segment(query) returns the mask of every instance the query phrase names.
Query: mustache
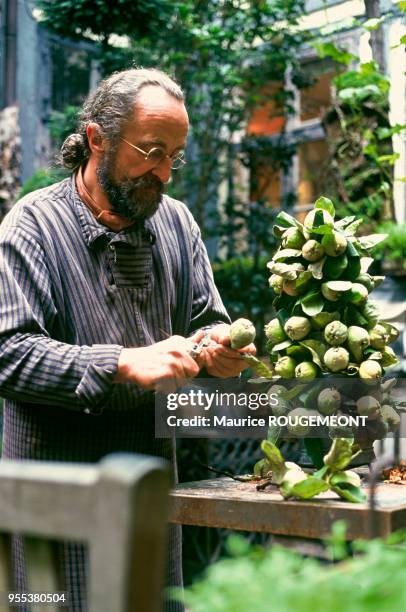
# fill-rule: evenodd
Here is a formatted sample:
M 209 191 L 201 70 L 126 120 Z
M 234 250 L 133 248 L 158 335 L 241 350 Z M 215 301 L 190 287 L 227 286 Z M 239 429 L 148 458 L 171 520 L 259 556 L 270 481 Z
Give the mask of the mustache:
M 129 187 L 140 189 L 150 189 L 152 188 L 159 192 L 163 192 L 164 188 L 164 184 L 159 178 L 152 174 L 148 174 L 132 179 L 127 177 L 126 182 Z

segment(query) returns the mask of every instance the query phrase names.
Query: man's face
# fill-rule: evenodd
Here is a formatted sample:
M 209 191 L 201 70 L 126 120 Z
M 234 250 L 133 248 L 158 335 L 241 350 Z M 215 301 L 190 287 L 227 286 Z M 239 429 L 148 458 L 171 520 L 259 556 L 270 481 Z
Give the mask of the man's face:
M 145 156 L 121 139 L 116 147 L 106 149 L 97 169 L 97 175 L 100 186 L 106 194 L 114 212 L 138 220 L 149 218 L 156 212 L 160 204 L 164 186 L 170 179 L 172 160 L 166 157 L 157 165 L 149 160 L 145 160 Z M 134 111 L 134 117 L 123 130 L 122 137 L 130 143 L 147 152 L 156 147 L 161 147 L 165 154 L 172 156 L 185 148 L 188 129 L 188 118 L 184 104 L 171 96 L 159 87 L 146 85 L 140 92 Z

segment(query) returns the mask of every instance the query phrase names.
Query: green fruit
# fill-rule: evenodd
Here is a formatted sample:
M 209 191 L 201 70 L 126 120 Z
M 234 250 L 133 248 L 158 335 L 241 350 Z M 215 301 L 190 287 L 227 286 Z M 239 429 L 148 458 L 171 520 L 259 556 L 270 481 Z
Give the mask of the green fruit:
M 315 329 L 319 330 L 323 330 L 326 326 L 329 323 L 338 319 L 339 321 L 340 313 L 336 312 L 331 313 L 327 312 L 322 312 L 312 317 L 312 323 Z
M 269 342 L 272 346 L 276 345 L 284 341 L 287 337 L 284 331 L 282 326 L 277 318 L 275 318 L 268 323 L 265 327 L 265 335 Z
M 318 373 L 318 367 L 312 362 L 307 362 L 305 361 L 296 366 L 295 371 L 295 376 L 296 378 L 306 382 L 312 380 L 317 377 Z
M 348 257 L 344 254 L 340 256 L 335 258 L 330 257 L 326 258 L 323 269 L 324 278 L 335 280 L 339 279 L 348 266 Z
M 327 285 L 327 283 L 323 283 L 321 286 L 322 295 L 329 301 L 336 301 L 339 299 L 340 295 L 339 293 L 330 289 Z
M 282 293 L 283 287 L 283 277 L 279 275 L 275 274 L 272 274 L 269 279 L 269 284 L 272 289 L 275 293 L 275 294 L 279 295 Z
M 288 319 L 285 324 L 284 329 L 285 333 L 293 340 L 301 340 L 305 338 L 309 334 L 311 330 L 311 323 L 306 317 L 294 316 Z
M 352 288 L 351 286 L 349 301 L 354 304 L 362 304 L 367 301 L 368 295 L 368 291 L 364 285 L 359 283 L 353 283 Z
M 325 352 L 324 358 L 324 362 L 326 366 L 330 371 L 335 372 L 341 371 L 346 369 L 349 363 L 349 353 L 345 348 L 341 347 L 332 347 Z
M 359 398 L 356 403 L 356 407 L 357 411 L 360 416 L 370 416 L 376 414 L 380 407 L 379 401 L 375 397 L 367 395 L 369 396 L 364 396 Z
M 322 258 L 324 254 L 324 249 L 320 243 L 315 240 L 309 240 L 302 246 L 302 255 L 304 259 L 311 262 L 315 262 Z
M 384 349 L 389 340 L 389 336 L 385 328 L 381 324 L 376 324 L 369 333 L 370 341 L 370 345 L 377 350 Z
M 362 273 L 364 274 L 359 275 L 355 280 L 356 283 L 360 283 L 364 285 L 368 291 L 369 292 L 371 292 L 374 288 L 374 283 L 371 276 L 366 273 Z
M 353 437 L 353 431 L 351 426 L 338 425 L 334 425 L 329 427 L 329 436 L 331 439 L 342 438 L 347 439 Z M 348 416 L 342 412 L 338 412 L 336 416 Z
M 348 346 L 351 352 L 354 356 L 357 362 L 360 362 L 363 358 L 363 350 L 369 346 L 370 342 L 368 331 L 358 326 L 350 326 L 348 329 Z
M 347 240 L 345 236 L 339 232 L 334 229 L 331 233 L 323 235 L 322 244 L 327 255 L 333 257 L 337 257 L 341 255 L 346 251 L 347 245 Z
M 291 421 L 292 418 L 292 422 L 288 422 L 287 427 L 288 431 L 295 437 L 303 437 L 309 434 L 311 430 L 311 426 L 305 423 L 300 423 L 299 420 L 296 424 L 294 419 L 300 419 L 300 417 L 307 417 L 315 414 L 315 411 L 311 411 L 301 407 L 299 407 L 294 409 L 289 412 L 288 416 Z
M 269 403 L 273 416 L 281 416 L 285 415 L 289 412 L 290 408 L 289 403 L 280 396 L 286 392 L 286 388 L 282 385 L 273 385 L 268 391 Z
M 295 368 L 297 364 L 294 359 L 288 356 L 284 356 L 279 359 L 275 364 L 274 368 L 276 375 L 286 379 L 294 378 L 295 374 Z
M 283 233 L 282 238 L 282 245 L 284 248 L 301 249 L 304 243 L 305 243 L 305 239 L 302 234 L 298 228 L 292 228 L 294 227 L 288 229 Z
M 328 226 L 332 228 L 334 224 L 334 220 L 332 216 L 326 211 L 321 209 L 312 209 L 306 216 L 304 220 L 304 227 L 309 231 L 317 230 L 317 228 L 319 225 L 316 221 L 316 216 L 322 219 L 322 225 Z
M 256 334 L 255 328 L 251 322 L 251 321 L 241 318 L 233 322 L 230 327 L 230 331 L 231 349 L 240 349 L 247 346 L 253 342 L 255 338 Z
M 285 499 L 289 497 L 294 486 L 298 483 L 302 481 L 307 479 L 307 474 L 303 470 L 299 469 L 291 469 L 287 471 L 279 488 L 282 495 Z
M 371 360 L 366 360 L 361 363 L 359 370 L 359 377 L 365 380 L 372 380 L 379 379 L 382 375 L 382 369 L 380 365 L 377 361 Z
M 401 420 L 399 415 L 393 407 L 389 405 L 383 405 L 381 409 L 381 413 L 382 417 L 387 424 L 390 431 L 395 431 L 398 429 Z
M 319 411 L 324 415 L 328 416 L 334 414 L 339 408 L 341 404 L 341 395 L 336 389 L 332 388 L 325 388 L 319 393 L 317 400 L 317 406 Z
M 348 330 L 347 326 L 339 321 L 333 321 L 327 325 L 324 331 L 324 336 L 327 342 L 332 346 L 338 346 L 342 344 L 346 341 L 348 334 Z

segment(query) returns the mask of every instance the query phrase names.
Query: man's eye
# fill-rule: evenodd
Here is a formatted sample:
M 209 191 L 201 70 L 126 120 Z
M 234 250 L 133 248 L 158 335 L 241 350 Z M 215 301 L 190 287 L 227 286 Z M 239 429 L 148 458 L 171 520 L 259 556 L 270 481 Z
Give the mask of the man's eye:
M 163 149 L 157 148 L 153 148 L 148 154 L 148 159 L 154 161 L 160 161 L 166 157 L 166 155 Z

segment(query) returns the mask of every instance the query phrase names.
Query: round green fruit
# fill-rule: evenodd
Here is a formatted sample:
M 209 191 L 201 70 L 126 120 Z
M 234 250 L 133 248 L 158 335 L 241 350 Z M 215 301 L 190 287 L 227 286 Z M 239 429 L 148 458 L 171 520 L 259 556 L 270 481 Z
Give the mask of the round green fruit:
M 358 399 L 356 403 L 356 407 L 357 411 L 360 416 L 371 416 L 377 413 L 380 407 L 380 403 L 375 397 L 371 396 L 363 396 Z
M 354 356 L 357 362 L 362 361 L 363 357 L 363 353 L 364 349 L 368 347 L 370 343 L 369 335 L 367 330 L 358 326 L 350 326 L 348 329 L 348 346 L 351 352 Z
M 362 284 L 365 286 L 369 293 L 374 289 L 374 283 L 370 275 L 366 273 L 363 273 L 356 278 L 355 282 L 358 283 Z
M 327 325 L 324 331 L 324 336 L 327 342 L 332 346 L 338 346 L 342 344 L 346 341 L 348 334 L 348 329 L 346 325 L 339 321 L 333 321 Z
M 294 316 L 288 319 L 285 324 L 284 329 L 285 333 L 293 340 L 301 340 L 305 338 L 309 334 L 311 330 L 311 323 L 306 317 Z
M 389 340 L 389 336 L 386 331 L 385 327 L 379 324 L 376 324 L 369 333 L 370 341 L 370 345 L 377 350 L 381 350 L 384 349 Z
M 359 283 L 353 283 L 350 292 L 350 296 L 349 301 L 354 304 L 361 304 L 365 303 L 368 297 L 368 290 L 363 284 Z
M 317 406 L 320 413 L 327 416 L 334 414 L 340 407 L 341 403 L 341 394 L 334 388 L 327 388 L 322 390 L 318 396 L 317 401 Z
M 294 378 L 295 374 L 296 363 L 294 359 L 288 356 L 282 356 L 275 364 L 274 369 L 276 374 L 282 378 L 289 379 Z
M 315 240 L 309 240 L 302 246 L 302 255 L 304 259 L 311 262 L 315 262 L 319 260 L 323 257 L 324 253 L 324 249 L 320 243 Z
M 303 235 L 299 229 L 293 227 L 288 229 L 283 233 L 282 238 L 282 244 L 283 248 L 301 249 L 304 243 L 305 243 L 305 239 Z
M 272 346 L 274 346 L 284 341 L 287 337 L 284 331 L 282 326 L 277 318 L 275 318 L 268 323 L 265 327 L 265 334 L 267 339 Z
M 359 374 L 360 378 L 366 380 L 372 380 L 379 379 L 382 375 L 382 369 L 380 365 L 377 361 L 371 360 L 367 360 L 360 363 Z
M 322 294 L 325 298 L 326 300 L 331 301 L 337 301 L 340 297 L 338 292 L 334 291 L 327 286 L 327 283 L 322 283 L 321 288 Z
M 325 352 L 324 358 L 324 362 L 326 366 L 330 371 L 335 372 L 341 371 L 347 369 L 349 362 L 349 353 L 345 348 L 341 347 L 332 347 Z
M 256 335 L 256 331 L 251 321 L 241 318 L 233 322 L 230 327 L 230 331 L 231 349 L 240 349 L 251 344 L 254 340 Z
M 323 236 L 322 241 L 322 245 L 327 255 L 333 257 L 337 257 L 341 255 L 346 251 L 347 245 L 347 240 L 345 236 L 339 232 L 333 230 L 332 232 Z
M 312 362 L 303 362 L 296 366 L 295 371 L 295 378 L 304 382 L 310 381 L 317 377 L 318 373 L 318 367 Z
M 276 274 L 272 274 L 269 279 L 269 284 L 272 289 L 275 293 L 275 294 L 279 295 L 282 294 L 284 281 L 282 276 Z

